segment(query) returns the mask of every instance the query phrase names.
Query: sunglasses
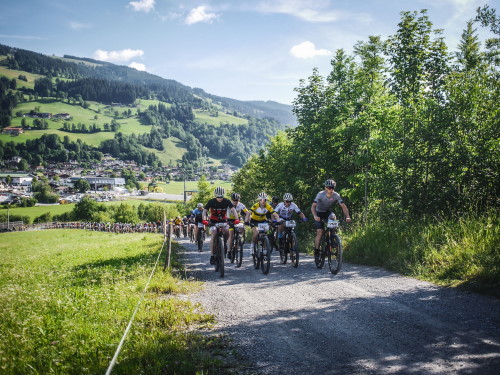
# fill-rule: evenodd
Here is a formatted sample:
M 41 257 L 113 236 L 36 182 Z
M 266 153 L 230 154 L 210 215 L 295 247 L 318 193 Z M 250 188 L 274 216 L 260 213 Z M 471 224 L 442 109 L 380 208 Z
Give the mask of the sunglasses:
M 285 202 L 285 203 L 289 203 L 293 202 L 288 200 L 286 201 Z
M 216 196 L 217 199 L 222 198 L 224 197 L 222 196 Z
M 332 190 L 335 188 L 333 187 L 326 187 L 327 189 Z

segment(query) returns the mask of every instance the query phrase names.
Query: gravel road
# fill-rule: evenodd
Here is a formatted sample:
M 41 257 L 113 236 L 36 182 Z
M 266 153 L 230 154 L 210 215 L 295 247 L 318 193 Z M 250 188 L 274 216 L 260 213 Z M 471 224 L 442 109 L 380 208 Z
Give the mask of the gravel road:
M 452 289 L 440 287 L 373 267 L 345 264 L 337 276 L 330 275 L 327 263 L 322 270 L 317 270 L 312 257 L 301 254 L 300 265 L 296 270 L 288 263 L 283 265 L 274 251 L 268 276 L 254 269 L 249 254 L 249 244 L 245 245 L 244 259 L 241 269 L 226 261 L 226 275 L 221 279 L 209 263 L 208 242 L 201 253 L 187 240 L 179 240 L 185 250 L 183 255 L 189 275 L 205 282 L 205 287 L 201 292 L 188 296 L 191 301 L 201 303 L 206 312 L 214 314 L 219 321 L 214 330 L 230 339 L 238 355 L 239 366 L 235 372 L 243 374 L 492 374 L 500 374 L 500 300 Z

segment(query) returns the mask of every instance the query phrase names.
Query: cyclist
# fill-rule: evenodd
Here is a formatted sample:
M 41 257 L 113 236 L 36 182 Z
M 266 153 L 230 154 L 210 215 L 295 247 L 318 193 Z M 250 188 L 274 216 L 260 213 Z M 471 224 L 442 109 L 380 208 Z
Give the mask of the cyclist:
M 244 204 L 240 202 L 241 196 L 237 193 L 232 193 L 231 197 L 231 201 L 238 215 L 237 217 L 233 216 L 229 211 L 228 214 L 229 231 L 228 244 L 232 244 L 234 233 L 234 223 L 237 218 L 240 222 L 243 218 L 242 215 L 247 213 L 249 211 Z M 241 229 L 240 233 L 243 235 L 245 229 Z
M 319 253 L 321 239 L 324 229 L 324 220 L 327 220 L 329 216 L 333 213 L 332 208 L 333 205 L 336 201 L 341 207 L 346 219 L 349 224 L 351 220 L 348 209 L 338 193 L 334 191 L 336 184 L 335 180 L 327 179 L 324 183 L 324 191 L 319 191 L 314 200 L 311 209 L 314 218 L 317 231 L 314 246 L 315 253 Z
M 249 210 L 246 215 L 245 222 L 246 225 L 251 225 L 253 233 L 252 239 L 252 243 L 255 244 L 257 243 L 258 235 L 258 224 L 263 223 L 268 221 L 266 215 L 269 213 L 274 220 L 278 220 L 278 215 L 274 211 L 272 207 L 267 201 L 268 198 L 265 192 L 259 193 L 257 198 L 258 202 L 253 205 Z
M 293 197 L 291 193 L 285 193 L 283 197 L 283 202 L 279 203 L 275 209 L 275 210 L 279 217 L 281 221 L 281 225 L 279 225 L 278 230 L 278 238 L 281 242 L 283 235 L 284 228 L 283 227 L 284 221 L 292 219 L 293 212 L 297 213 L 303 221 L 308 221 L 304 214 L 299 208 L 293 201 Z
M 206 225 L 210 224 L 211 230 L 211 234 L 210 247 L 211 253 L 210 264 L 215 264 L 214 249 L 214 245 L 215 239 L 217 232 L 215 225 L 216 223 L 227 222 L 227 214 L 229 210 L 232 213 L 234 217 L 237 217 L 237 213 L 233 205 L 229 199 L 224 198 L 225 190 L 221 187 L 217 187 L 214 191 L 215 198 L 210 199 L 205 206 L 203 210 L 203 224 Z M 210 209 L 210 223 L 207 221 L 208 217 L 207 213 Z M 239 223 L 239 220 L 235 220 L 235 224 Z M 227 234 L 227 229 L 225 229 L 225 237 Z
M 198 203 L 197 206 L 197 208 L 192 211 L 190 217 L 193 218 L 195 224 L 194 229 L 195 230 L 194 234 L 194 238 L 197 239 L 198 229 L 198 223 L 201 223 L 203 220 L 203 207 L 204 207 L 202 203 Z

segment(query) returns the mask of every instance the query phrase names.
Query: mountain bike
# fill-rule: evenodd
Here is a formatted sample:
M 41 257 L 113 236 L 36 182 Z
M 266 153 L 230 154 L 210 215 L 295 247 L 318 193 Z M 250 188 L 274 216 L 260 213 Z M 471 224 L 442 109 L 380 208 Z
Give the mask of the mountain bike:
M 258 223 L 258 238 L 257 243 L 253 243 L 253 249 L 252 256 L 255 269 L 261 268 L 263 274 L 268 274 L 270 267 L 270 259 L 271 249 L 269 240 L 268 236 L 269 228 L 269 223 L 265 222 L 266 223 Z
M 204 224 L 200 222 L 196 225 L 198 225 L 197 236 L 196 241 L 199 252 L 200 252 L 203 250 L 203 246 L 205 239 L 206 234 L 205 233 L 205 226 L 203 225 Z
M 186 224 L 183 224 L 182 226 L 182 230 L 184 238 L 186 238 L 188 235 L 187 229 L 188 229 Z
M 334 219 L 328 219 L 326 227 L 321 239 L 321 244 L 320 251 L 314 254 L 315 261 L 317 268 L 321 269 L 324 265 L 326 256 L 328 259 L 329 268 L 332 274 L 338 274 L 341 268 L 342 264 L 343 249 L 341 240 L 338 234 L 339 221 Z
M 176 238 L 180 238 L 181 234 L 181 229 L 180 225 L 175 225 L 174 230 L 174 234 Z
M 190 242 L 195 242 L 194 231 L 195 225 L 194 223 L 190 223 L 189 226 L 189 231 L 188 229 L 189 234 Z
M 283 236 L 278 242 L 280 257 L 282 263 L 285 264 L 287 263 L 288 254 L 290 256 L 290 260 L 293 267 L 297 268 L 299 264 L 299 257 L 298 244 L 297 237 L 295 232 L 296 222 L 295 220 L 287 220 L 281 223 L 284 227 Z
M 240 232 L 243 227 L 244 229 L 244 223 L 234 224 L 233 240 L 228 253 L 228 257 L 231 263 L 237 262 L 236 263 L 237 268 L 241 267 L 243 256 L 244 236 Z
M 219 272 L 220 277 L 224 277 L 225 268 L 224 265 L 224 229 L 229 225 L 226 223 L 216 223 L 215 226 L 217 233 L 215 239 L 214 248 L 214 252 L 215 262 L 214 264 L 215 272 Z

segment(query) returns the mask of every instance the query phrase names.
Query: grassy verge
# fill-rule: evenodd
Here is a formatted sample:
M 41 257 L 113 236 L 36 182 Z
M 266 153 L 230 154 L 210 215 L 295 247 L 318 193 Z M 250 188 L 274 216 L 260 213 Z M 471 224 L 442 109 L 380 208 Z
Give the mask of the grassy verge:
M 49 230 L 41 232 L 25 232 L 2 234 L 0 244 L 0 336 L 1 374 L 76 373 L 103 374 L 112 358 L 156 261 L 161 243 L 161 236 L 149 234 L 129 234 L 123 235 L 77 230 Z M 193 374 L 197 372 L 219 372 L 220 363 L 210 357 L 205 349 L 211 345 L 208 339 L 194 333 L 193 328 L 210 325 L 214 318 L 199 312 L 197 307 L 174 296 L 190 291 L 200 285 L 176 277 L 170 272 L 163 272 L 161 266 L 156 272 L 114 369 L 113 374 L 159 373 Z
M 381 266 L 391 270 L 446 286 L 458 286 L 486 293 L 499 295 L 500 277 L 500 218 L 498 213 L 490 212 L 482 216 L 466 215 L 453 220 L 435 220 L 415 223 L 397 222 L 390 223 L 374 222 L 364 227 L 355 227 L 351 232 L 344 235 L 346 245 L 345 260 L 361 264 Z

